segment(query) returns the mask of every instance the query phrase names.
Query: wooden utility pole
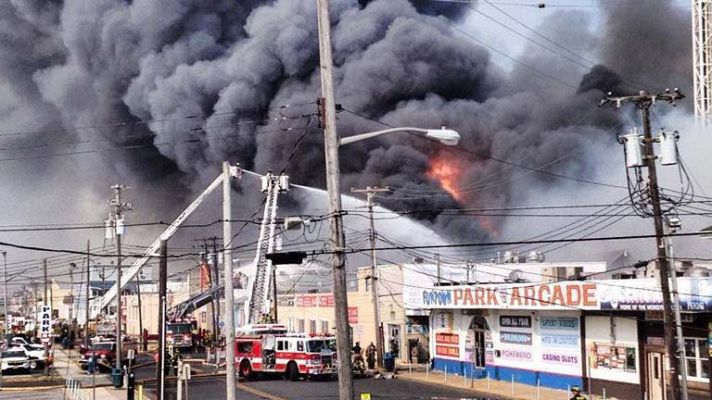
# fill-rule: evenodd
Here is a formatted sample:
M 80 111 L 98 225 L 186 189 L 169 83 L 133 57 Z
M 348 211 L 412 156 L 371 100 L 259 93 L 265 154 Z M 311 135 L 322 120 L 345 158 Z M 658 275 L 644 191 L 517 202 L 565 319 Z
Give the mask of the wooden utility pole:
M 142 350 L 147 352 L 147 346 L 146 339 L 144 335 L 142 317 L 142 304 L 140 283 L 140 274 L 141 273 L 137 274 L 135 279 L 136 283 L 137 294 L 138 306 L 139 328 L 140 337 L 141 337 L 140 341 L 142 345 Z
M 108 202 L 112 210 L 112 218 L 117 249 L 117 274 L 116 283 L 117 287 L 116 300 L 116 357 L 115 368 L 120 372 L 122 367 L 122 318 L 122 252 L 122 238 L 124 234 L 125 226 L 123 216 L 123 212 L 131 209 L 131 205 L 127 203 L 123 203 L 121 197 L 122 191 L 128 189 L 128 186 L 116 184 L 111 187 L 114 192 L 114 197 Z
M 73 272 L 77 267 L 76 263 L 72 262 L 69 265 L 70 285 L 71 291 L 70 295 L 71 301 L 69 309 L 69 321 L 71 325 L 71 331 L 74 336 L 76 333 L 76 327 L 74 315 L 75 294 L 74 293 L 74 279 Z
M 212 254 L 210 255 L 212 264 L 213 278 L 213 284 L 215 288 L 219 287 L 220 283 L 219 275 L 220 277 L 218 262 L 217 237 L 212 237 Z M 214 328 L 215 340 L 217 341 L 220 336 L 220 329 L 219 325 L 220 319 L 220 296 L 216 295 L 214 299 L 215 308 L 214 319 Z
M 667 355 L 670 367 L 670 381 L 671 395 L 670 400 L 681 400 L 681 392 L 679 374 L 680 370 L 679 353 L 685 349 L 677 349 L 674 331 L 674 319 L 670 287 L 670 281 L 671 273 L 668 259 L 660 200 L 653 144 L 654 140 L 652 136 L 650 122 L 650 108 L 654 103 L 662 101 L 672 103 L 685 97 L 676 90 L 656 95 L 651 95 L 644 91 L 640 91 L 639 95 L 618 97 L 608 96 L 601 101 L 601 105 L 608 104 L 613 104 L 619 107 L 623 103 L 629 102 L 633 104 L 641 111 L 643 126 L 644 163 L 648 171 L 648 191 L 654 222 L 657 252 L 657 262 L 660 272 L 660 281 L 663 303 L 663 313 L 664 335 Z
M 202 286 L 202 280 L 204 275 L 207 274 L 207 280 L 208 290 L 213 290 L 217 287 L 215 278 L 215 274 L 209 265 L 208 258 L 213 256 L 208 252 L 208 238 L 203 239 L 195 239 L 203 242 L 201 247 L 202 249 L 200 256 L 199 278 L 200 284 L 200 291 L 205 290 Z M 210 311 L 212 322 L 211 322 L 213 334 L 216 339 L 218 338 L 217 330 L 218 326 L 218 321 L 216 311 L 216 300 L 214 297 L 210 303 Z
M 320 103 L 320 113 L 324 136 L 326 171 L 326 182 L 329 204 L 330 226 L 330 245 L 333 282 L 337 354 L 339 354 L 337 365 L 339 400 L 352 400 L 354 396 L 354 390 L 351 366 L 351 346 L 350 327 L 348 321 L 348 308 L 346 274 L 344 249 L 345 245 L 343 222 L 341 212 L 340 172 L 338 151 L 339 141 L 336 129 L 335 106 L 333 83 L 333 64 L 330 31 L 329 0 L 317 0 L 317 11 L 320 57 L 320 69 L 322 92 L 322 97 Z
M 86 276 L 85 299 L 85 313 L 84 336 L 84 344 L 87 349 L 89 346 L 89 331 L 88 331 L 90 312 L 89 313 L 90 297 L 90 242 L 91 241 L 87 240 L 86 265 Z
M 166 326 L 165 321 L 167 274 L 167 240 L 162 240 L 160 244 L 159 274 L 158 291 L 159 301 L 158 308 L 158 351 L 156 367 L 156 377 L 158 384 L 158 392 L 159 400 L 163 400 L 165 395 L 165 344 Z
M 44 304 L 49 306 L 50 304 L 48 297 L 48 282 L 47 263 L 47 259 L 43 259 L 43 267 L 44 287 L 43 302 Z M 50 308 L 50 314 L 51 312 L 51 306 Z
M 390 192 L 388 188 L 371 187 L 369 186 L 365 189 L 350 189 L 354 193 L 366 193 L 370 224 L 369 235 L 371 250 L 371 269 L 370 274 L 374 313 L 374 319 L 377 355 L 377 364 L 379 368 L 383 368 L 383 363 L 384 347 L 380 314 L 379 281 L 379 273 L 377 264 L 376 245 L 376 235 L 374 217 L 374 208 L 373 197 L 378 193 Z
M 53 312 L 51 304 L 48 300 L 48 284 L 47 263 L 47 259 L 43 259 L 43 264 L 44 286 L 44 296 L 43 300 L 44 305 L 49 305 L 50 317 L 50 322 L 52 317 Z M 50 328 L 50 333 L 49 337 L 43 337 L 44 359 L 48 359 L 49 351 L 48 340 L 51 340 L 51 326 Z M 48 363 L 44 363 L 44 369 L 45 375 L 49 375 Z

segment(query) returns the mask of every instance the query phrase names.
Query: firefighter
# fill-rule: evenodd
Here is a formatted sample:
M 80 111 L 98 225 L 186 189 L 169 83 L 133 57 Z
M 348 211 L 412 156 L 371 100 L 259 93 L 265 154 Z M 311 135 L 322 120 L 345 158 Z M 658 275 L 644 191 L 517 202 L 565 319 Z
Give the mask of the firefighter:
M 570 399 L 571 400 L 586 400 L 586 397 L 581 394 L 581 391 L 579 386 L 578 385 L 574 385 L 573 387 L 572 385 L 571 391 L 573 395 Z
M 360 355 L 362 351 L 362 349 L 360 345 L 360 342 L 356 342 L 355 345 L 352 350 L 353 350 L 354 355 Z
M 372 341 L 367 348 L 366 352 L 366 356 L 368 367 L 372 371 L 375 367 L 376 358 L 375 360 L 377 350 L 375 345 L 374 345 Z

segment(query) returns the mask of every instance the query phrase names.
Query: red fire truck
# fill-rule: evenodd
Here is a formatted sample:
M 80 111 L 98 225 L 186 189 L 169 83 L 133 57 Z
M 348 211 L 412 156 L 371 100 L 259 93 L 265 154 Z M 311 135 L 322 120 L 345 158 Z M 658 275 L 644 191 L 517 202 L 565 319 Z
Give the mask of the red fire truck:
M 186 320 L 184 321 L 180 320 L 166 323 L 166 341 L 167 345 L 179 350 L 192 349 L 195 342 L 193 335 L 193 330 L 195 329 L 195 325 L 193 321 Z
M 235 363 L 240 375 L 248 379 L 260 374 L 282 374 L 294 382 L 301 377 L 307 378 L 318 377 L 331 377 L 336 375 L 336 348 L 335 339 L 331 336 L 308 336 L 301 334 L 288 334 L 285 325 L 267 324 L 251 326 L 241 330 L 236 337 Z

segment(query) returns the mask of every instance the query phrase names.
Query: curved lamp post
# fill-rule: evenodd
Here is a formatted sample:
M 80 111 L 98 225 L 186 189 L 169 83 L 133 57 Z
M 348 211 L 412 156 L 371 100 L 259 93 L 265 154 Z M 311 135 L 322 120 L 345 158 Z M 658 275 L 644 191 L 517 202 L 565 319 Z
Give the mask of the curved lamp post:
M 410 131 L 414 132 L 423 133 L 425 137 L 437 140 L 446 145 L 453 146 L 458 145 L 460 138 L 460 134 L 453 130 L 443 127 L 440 129 L 428 129 L 409 127 L 395 127 L 397 128 L 392 128 L 355 135 L 339 139 L 339 146 L 345 145 L 356 142 L 390 133 L 399 132 L 406 132 Z
M 364 140 L 391 133 L 402 132 L 416 132 L 424 134 L 425 137 L 437 140 L 445 145 L 454 146 L 458 144 L 460 139 L 460 134 L 453 130 L 443 127 L 440 129 L 427 129 L 411 127 L 396 127 L 387 129 L 359 134 L 339 139 L 339 147 L 348 144 Z M 375 249 L 375 229 L 373 223 L 373 215 L 371 214 L 371 268 L 371 284 L 373 299 L 375 331 L 375 336 L 377 348 L 377 359 L 379 367 L 383 367 L 383 357 L 385 353 L 380 324 L 380 310 L 378 289 L 379 283 L 379 276 L 377 268 L 377 261 Z

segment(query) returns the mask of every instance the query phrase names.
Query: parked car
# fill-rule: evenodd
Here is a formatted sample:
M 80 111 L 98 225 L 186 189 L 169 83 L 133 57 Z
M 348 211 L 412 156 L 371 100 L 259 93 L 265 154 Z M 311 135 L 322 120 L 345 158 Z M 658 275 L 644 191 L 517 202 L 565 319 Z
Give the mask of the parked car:
M 36 367 L 36 360 L 32 360 L 30 356 L 24 348 L 20 348 L 18 347 L 3 351 L 1 365 L 2 373 L 6 373 L 12 371 L 24 371 L 28 372 Z
M 24 348 L 31 359 L 35 360 L 33 369 L 44 368 L 45 364 L 50 365 L 52 364 L 52 358 L 48 351 L 48 355 L 45 358 L 45 350 L 43 345 L 31 344 L 27 344 L 25 345 L 12 347 L 11 350 L 15 348 Z
M 10 342 L 12 346 L 18 345 L 22 345 L 29 344 L 27 340 L 25 338 L 17 336 L 14 337 L 13 336 Z

